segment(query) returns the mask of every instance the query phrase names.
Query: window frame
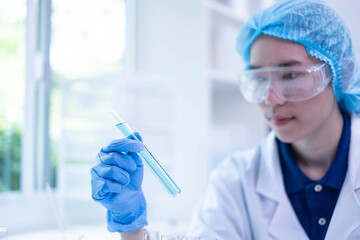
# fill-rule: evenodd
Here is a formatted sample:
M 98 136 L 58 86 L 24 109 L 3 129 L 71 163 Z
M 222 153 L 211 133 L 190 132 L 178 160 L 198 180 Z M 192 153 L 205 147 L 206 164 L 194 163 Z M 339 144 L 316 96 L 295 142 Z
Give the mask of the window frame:
M 21 232 L 40 229 L 55 226 L 51 211 L 39 211 L 49 206 L 47 195 L 44 190 L 45 182 L 45 178 L 48 172 L 49 164 L 45 161 L 49 142 L 48 123 L 50 89 L 51 85 L 49 61 L 49 56 L 51 16 L 51 0 L 27 0 L 26 37 L 26 62 L 24 116 L 23 131 L 21 145 L 21 182 L 19 191 L 12 191 L 0 193 L 0 225 L 8 227 L 9 231 L 14 232 Z

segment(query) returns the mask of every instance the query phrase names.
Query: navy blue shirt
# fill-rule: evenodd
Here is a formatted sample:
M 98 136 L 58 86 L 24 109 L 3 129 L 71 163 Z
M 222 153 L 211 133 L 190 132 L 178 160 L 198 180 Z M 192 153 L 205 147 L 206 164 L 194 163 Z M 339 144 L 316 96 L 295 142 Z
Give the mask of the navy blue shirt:
M 310 239 L 319 240 L 324 239 L 343 183 L 346 175 L 348 163 L 348 155 L 350 140 L 350 118 L 344 113 L 342 113 L 344 121 L 342 133 L 336 154 L 329 168 L 323 178 L 316 181 L 312 180 L 305 175 L 298 166 L 293 156 L 290 144 L 284 143 L 277 139 L 278 150 L 279 152 L 284 183 L 286 192 L 299 221 Z

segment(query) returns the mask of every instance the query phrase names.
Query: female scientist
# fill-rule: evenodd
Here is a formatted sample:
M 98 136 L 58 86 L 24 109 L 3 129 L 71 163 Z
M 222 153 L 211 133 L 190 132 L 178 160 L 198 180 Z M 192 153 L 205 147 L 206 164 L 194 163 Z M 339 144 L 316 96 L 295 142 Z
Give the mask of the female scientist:
M 251 17 L 240 32 L 237 43 L 237 50 L 245 60 L 248 68 L 240 75 L 240 89 L 245 98 L 249 101 L 257 103 L 272 130 L 258 146 L 250 150 L 233 154 L 215 169 L 212 174 L 208 190 L 195 209 L 190 229 L 191 234 L 227 240 L 248 239 L 328 239 L 360 239 L 360 118 L 356 114 L 360 113 L 360 73 L 354 55 L 349 31 L 338 14 L 321 0 L 287 0 L 281 1 Z M 146 225 L 146 206 L 141 187 L 143 172 L 142 162 L 132 153 L 144 149 L 141 143 L 126 138 L 114 141 L 100 151 L 97 165 L 92 168 L 92 195 L 95 200 L 103 204 L 108 210 L 108 230 L 121 232 L 124 239 L 138 239 L 139 230 Z

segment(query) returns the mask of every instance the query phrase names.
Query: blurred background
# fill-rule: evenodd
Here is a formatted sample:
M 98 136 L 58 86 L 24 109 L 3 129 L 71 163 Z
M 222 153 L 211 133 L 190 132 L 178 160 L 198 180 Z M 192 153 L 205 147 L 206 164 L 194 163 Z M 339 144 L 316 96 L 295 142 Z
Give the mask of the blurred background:
M 98 151 L 112 139 L 122 137 L 118 131 L 107 119 L 106 115 L 112 109 L 116 109 L 133 129 L 141 133 L 146 145 L 181 189 L 183 193 L 176 198 L 171 197 L 150 172 L 145 171 L 144 188 L 148 204 L 149 229 L 170 233 L 184 233 L 188 225 L 193 207 L 197 200 L 205 191 L 210 171 L 231 152 L 252 147 L 266 134 L 267 128 L 256 106 L 243 101 L 237 86 L 236 74 L 245 67 L 235 50 L 235 39 L 241 27 L 249 16 L 256 11 L 272 4 L 275 0 L 85 0 L 0 0 L 0 227 L 8 227 L 10 240 L 20 239 L 24 240 L 62 239 L 59 228 L 65 230 L 66 239 L 119 239 L 119 235 L 108 233 L 106 229 L 106 210 L 91 199 L 90 170 Z M 358 28 L 360 2 L 348 0 L 341 1 L 327 0 L 342 15 L 352 31 L 354 45 L 358 58 L 360 51 L 360 32 Z

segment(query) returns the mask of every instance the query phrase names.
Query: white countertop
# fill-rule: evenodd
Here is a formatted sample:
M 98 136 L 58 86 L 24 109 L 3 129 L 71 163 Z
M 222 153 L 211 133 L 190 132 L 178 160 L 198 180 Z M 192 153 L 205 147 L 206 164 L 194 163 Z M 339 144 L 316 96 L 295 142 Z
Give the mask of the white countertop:
M 64 231 L 65 238 L 63 238 L 61 232 L 57 229 L 53 229 L 40 231 L 36 231 L 32 232 L 12 235 L 9 230 L 8 236 L 8 240 L 119 240 L 120 238 L 119 233 L 111 233 L 107 231 L 106 226 L 80 226 L 78 227 L 65 228 Z

